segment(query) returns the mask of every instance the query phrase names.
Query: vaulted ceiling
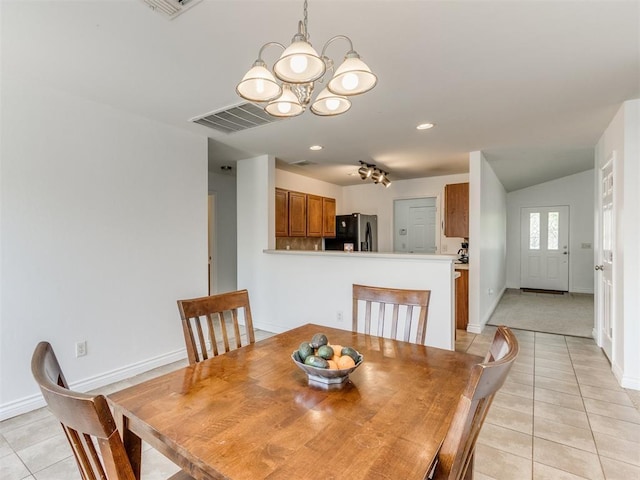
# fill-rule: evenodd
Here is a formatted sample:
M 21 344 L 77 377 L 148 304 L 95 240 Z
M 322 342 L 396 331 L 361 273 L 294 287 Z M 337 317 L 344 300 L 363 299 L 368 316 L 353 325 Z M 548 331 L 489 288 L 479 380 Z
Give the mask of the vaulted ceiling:
M 350 112 L 334 118 L 315 117 L 310 111 L 291 119 L 227 135 L 190 122 L 191 118 L 242 102 L 234 88 L 258 55 L 259 47 L 270 40 L 288 44 L 302 16 L 302 1 L 204 0 L 171 21 L 141 1 L 6 1 L 2 2 L 2 68 L 5 73 L 182 128 L 210 138 L 210 169 L 251 155 L 268 153 L 277 157 L 279 167 L 341 185 L 360 183 L 354 173 L 360 159 L 387 169 L 392 180 L 468 172 L 468 151 L 481 150 L 509 191 L 592 168 L 594 146 L 622 102 L 640 96 L 640 10 L 638 1 L 388 1 L 310 0 L 308 31 L 317 50 L 333 35 L 344 34 L 352 39 L 355 49 L 378 76 L 379 83 L 371 92 L 355 98 Z M 326 52 L 338 63 L 346 51 L 346 45 L 336 41 Z M 416 124 L 434 121 L 436 128 L 418 132 Z M 264 59 L 271 65 L 279 52 L 268 49 Z M 314 143 L 325 147 L 320 152 L 308 150 Z M 313 164 L 306 166 L 288 165 L 303 160 Z

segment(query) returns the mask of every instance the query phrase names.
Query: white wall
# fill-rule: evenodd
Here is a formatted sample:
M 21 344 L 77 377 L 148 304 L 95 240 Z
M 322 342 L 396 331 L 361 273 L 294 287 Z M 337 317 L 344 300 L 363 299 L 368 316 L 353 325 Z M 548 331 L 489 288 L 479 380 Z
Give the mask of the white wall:
M 30 372 L 30 357 L 39 340 L 51 342 L 72 387 L 82 390 L 101 386 L 185 356 L 184 346 L 175 299 L 206 291 L 207 139 L 57 91 L 41 89 L 2 70 L 1 99 L 2 104 L 0 210 L 1 257 L 0 312 L 0 420 L 44 404 Z M 89 355 L 75 359 L 74 343 L 86 339 Z
M 315 323 L 349 330 L 351 326 L 351 284 L 356 283 L 374 284 L 403 288 L 427 288 L 432 290 L 427 336 L 427 344 L 452 349 L 454 340 L 453 303 L 453 270 L 451 258 L 399 255 L 395 259 L 354 254 L 319 252 L 299 253 L 295 252 L 263 253 L 263 249 L 273 249 L 275 241 L 274 159 L 263 156 L 238 162 L 238 218 L 244 220 L 238 222 L 238 287 L 249 289 L 254 326 L 278 333 L 306 323 Z M 343 311 L 343 322 L 337 320 L 337 311 Z M 284 188 L 298 188 L 288 185 Z
M 623 386 L 629 388 L 640 389 L 640 303 L 640 258 L 638 250 L 640 243 L 640 168 L 640 100 L 632 100 L 624 103 L 613 119 L 596 146 L 595 168 L 599 170 L 614 154 L 614 183 L 615 189 L 614 204 L 616 223 L 613 269 L 614 292 L 613 309 L 613 324 L 614 336 L 612 357 L 612 370 Z M 598 344 L 602 345 L 599 328 L 596 335 Z M 599 299 L 596 288 L 596 313 Z M 599 261 L 596 253 L 595 262 Z
M 481 152 L 470 152 L 470 226 L 469 305 L 469 322 L 467 331 L 479 334 L 498 304 L 506 285 L 506 248 L 507 208 L 506 191 Z
M 407 180 L 394 180 L 388 188 L 371 183 L 364 183 L 360 185 L 344 187 L 343 192 L 343 206 L 337 210 L 337 214 L 347 214 L 355 212 L 378 215 L 378 230 L 379 252 L 393 252 L 393 204 L 395 199 L 405 199 L 423 197 L 437 197 L 437 206 L 436 223 L 441 226 L 436 236 L 440 253 L 456 254 L 463 239 L 445 237 L 442 230 L 442 211 L 444 187 L 446 184 L 467 182 L 470 178 L 468 174 L 451 175 Z
M 569 205 L 569 249 L 570 255 L 569 278 L 569 292 L 593 293 L 594 272 L 593 263 L 594 219 L 593 210 L 594 200 L 594 169 L 508 193 L 507 198 L 508 215 L 507 220 L 508 229 L 507 234 L 507 288 L 520 288 L 520 262 L 521 208 L 563 205 Z M 588 244 L 591 246 L 583 248 L 582 244 Z
M 328 197 L 336 199 L 336 207 L 338 211 L 342 204 L 343 187 L 290 172 L 278 169 L 275 170 L 275 186 L 279 188 Z
M 227 175 L 209 171 L 208 177 L 208 192 L 215 195 L 215 211 L 214 215 L 215 221 L 214 227 L 215 235 L 215 249 L 212 260 L 216 277 L 213 286 L 213 292 L 217 293 L 236 290 L 237 286 L 237 222 L 236 181 L 235 175 Z

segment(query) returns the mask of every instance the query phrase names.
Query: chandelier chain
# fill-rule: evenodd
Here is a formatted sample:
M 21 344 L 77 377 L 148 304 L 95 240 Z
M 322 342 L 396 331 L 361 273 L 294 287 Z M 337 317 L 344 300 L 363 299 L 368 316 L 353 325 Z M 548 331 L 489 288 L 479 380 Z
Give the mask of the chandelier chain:
M 304 31 L 306 40 L 309 41 L 310 36 L 308 32 L 308 0 L 305 0 L 304 3 L 303 11 L 304 27 Z

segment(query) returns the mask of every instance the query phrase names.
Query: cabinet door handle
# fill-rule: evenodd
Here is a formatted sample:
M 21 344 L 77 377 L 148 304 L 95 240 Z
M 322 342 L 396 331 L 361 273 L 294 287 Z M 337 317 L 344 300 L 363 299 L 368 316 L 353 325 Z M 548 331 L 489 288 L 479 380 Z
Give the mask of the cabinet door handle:
M 604 265 L 596 265 L 595 268 L 596 271 L 600 270 L 601 272 L 604 268 Z

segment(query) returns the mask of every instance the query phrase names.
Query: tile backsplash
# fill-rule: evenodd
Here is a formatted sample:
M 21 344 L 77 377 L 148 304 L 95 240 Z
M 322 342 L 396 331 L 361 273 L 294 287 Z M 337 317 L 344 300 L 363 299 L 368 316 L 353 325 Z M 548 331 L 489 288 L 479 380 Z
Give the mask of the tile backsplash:
M 288 246 L 290 250 L 322 250 L 322 238 L 302 237 L 276 237 L 276 250 L 286 250 Z

